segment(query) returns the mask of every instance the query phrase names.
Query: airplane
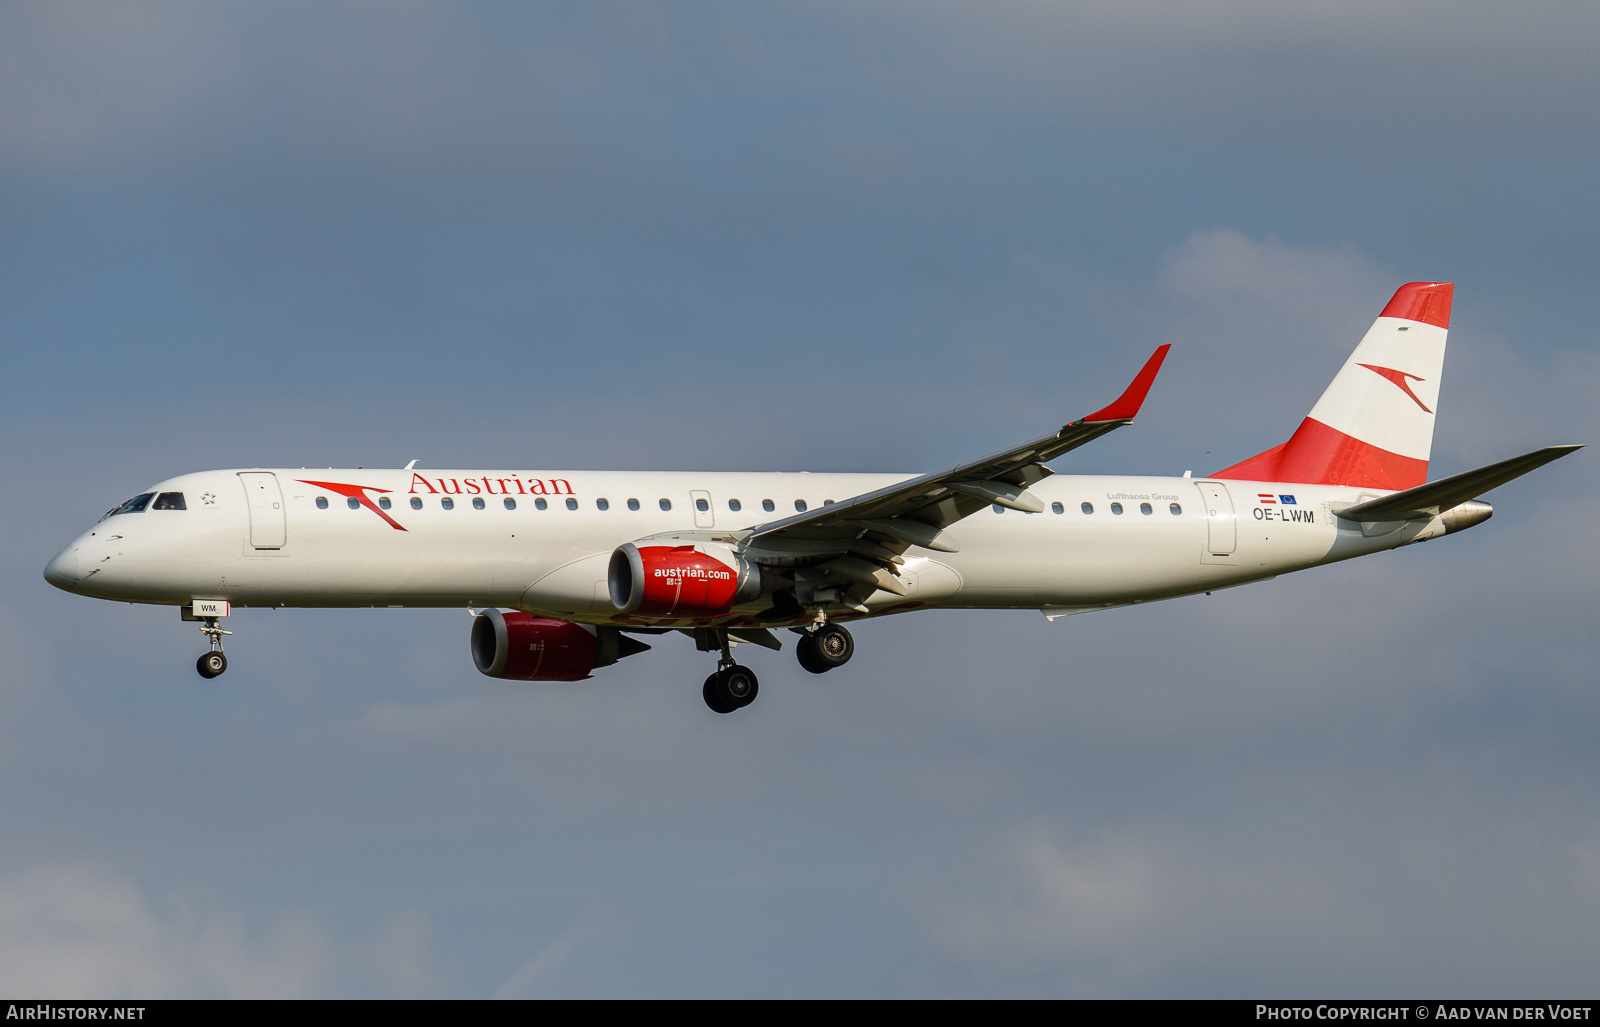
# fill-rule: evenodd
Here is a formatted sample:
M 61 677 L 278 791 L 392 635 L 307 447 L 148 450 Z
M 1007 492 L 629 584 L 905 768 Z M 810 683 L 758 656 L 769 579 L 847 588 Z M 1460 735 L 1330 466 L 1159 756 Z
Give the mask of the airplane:
M 491 678 L 572 682 L 650 648 L 643 638 L 681 631 L 718 658 L 701 697 L 719 715 L 746 707 L 758 696 L 758 676 L 730 654 L 740 642 L 781 650 L 774 628 L 790 630 L 801 667 L 818 675 L 846 665 L 855 649 L 848 622 L 930 608 L 1030 609 L 1050 618 L 1202 593 L 1438 538 L 1483 522 L 1493 510 L 1479 495 L 1582 447 L 1552 446 L 1428 483 L 1427 474 L 1454 284 L 1418 282 L 1401 286 L 1288 441 L 1203 478 L 1056 474 L 1047 464 L 1135 419 L 1170 347 L 1159 346 L 1117 400 L 1054 431 L 1005 450 L 929 474 L 736 473 L 451 469 L 236 469 L 192 473 L 162 481 L 114 508 L 51 560 L 43 576 L 60 589 L 102 599 L 177 607 L 210 641 L 196 668 L 207 679 L 225 672 L 222 619 L 246 607 L 464 607 L 474 614 L 468 645 L 477 670 Z

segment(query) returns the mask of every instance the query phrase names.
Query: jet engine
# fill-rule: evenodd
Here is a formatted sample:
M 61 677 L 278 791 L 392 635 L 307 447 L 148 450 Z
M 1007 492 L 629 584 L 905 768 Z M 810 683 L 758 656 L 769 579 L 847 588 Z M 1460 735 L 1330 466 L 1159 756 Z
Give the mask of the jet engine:
M 738 605 L 751 602 L 787 583 L 765 571 L 755 562 L 737 554 L 729 547 L 714 544 L 678 545 L 646 541 L 624 544 L 613 551 L 608 570 L 609 593 L 614 607 L 622 613 L 648 616 L 689 618 L 719 615 Z
M 539 681 L 577 681 L 589 677 L 592 669 L 613 664 L 620 659 L 651 648 L 613 627 L 588 625 L 515 611 L 488 610 L 474 619 L 471 635 L 471 648 L 474 661 L 481 674 L 499 678 Z

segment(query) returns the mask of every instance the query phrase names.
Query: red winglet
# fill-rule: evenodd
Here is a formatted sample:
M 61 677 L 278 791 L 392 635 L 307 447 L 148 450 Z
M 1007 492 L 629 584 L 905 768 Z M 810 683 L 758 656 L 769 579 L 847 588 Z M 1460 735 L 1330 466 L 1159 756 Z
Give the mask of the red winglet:
M 1453 283 L 1432 283 L 1416 282 L 1401 286 L 1379 316 L 1417 321 L 1448 329 L 1453 293 Z
M 1167 343 L 1159 347 L 1147 361 L 1136 377 L 1119 398 L 1111 404 L 1083 418 L 1084 422 L 1095 422 L 1132 419 L 1138 412 L 1170 347 Z

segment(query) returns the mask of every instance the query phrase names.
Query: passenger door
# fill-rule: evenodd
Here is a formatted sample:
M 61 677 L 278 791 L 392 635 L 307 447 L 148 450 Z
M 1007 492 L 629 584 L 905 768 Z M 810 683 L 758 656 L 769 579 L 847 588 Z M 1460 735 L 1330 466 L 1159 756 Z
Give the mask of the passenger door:
M 1225 484 L 1217 481 L 1203 481 L 1196 483 L 1202 494 L 1207 518 L 1208 552 L 1211 556 L 1232 556 L 1237 546 L 1237 520 L 1230 494 Z
M 258 550 L 280 550 L 286 545 L 286 518 L 281 487 L 273 472 L 241 472 L 238 476 L 245 491 L 249 510 L 251 547 Z

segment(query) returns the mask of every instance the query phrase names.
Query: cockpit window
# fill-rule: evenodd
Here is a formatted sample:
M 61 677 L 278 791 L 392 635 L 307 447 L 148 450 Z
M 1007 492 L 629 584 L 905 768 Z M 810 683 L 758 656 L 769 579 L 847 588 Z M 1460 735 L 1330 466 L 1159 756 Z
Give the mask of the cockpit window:
M 135 497 L 127 501 L 120 506 L 108 512 L 106 517 L 122 514 L 143 512 L 154 497 L 155 493 L 146 493 Z
M 166 492 L 159 495 L 150 509 L 157 510 L 186 510 L 186 504 L 184 494 L 180 492 Z

